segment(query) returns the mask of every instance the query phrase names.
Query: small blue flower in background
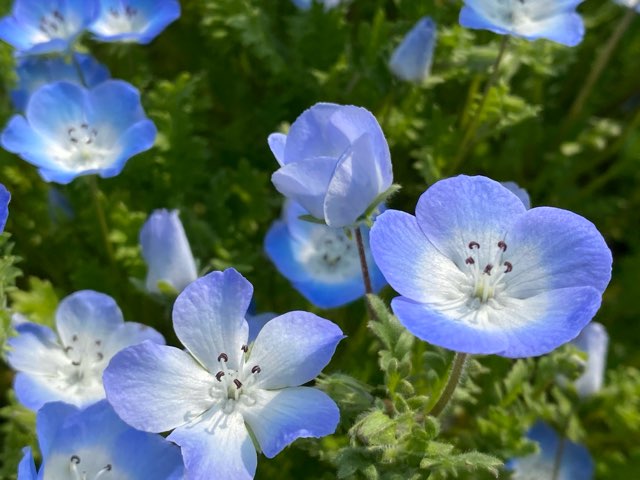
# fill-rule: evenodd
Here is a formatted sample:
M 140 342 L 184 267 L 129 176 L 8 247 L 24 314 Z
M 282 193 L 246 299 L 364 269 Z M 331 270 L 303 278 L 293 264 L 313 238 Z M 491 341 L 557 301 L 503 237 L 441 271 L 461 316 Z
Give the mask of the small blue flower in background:
M 43 407 L 37 414 L 36 426 L 42 459 L 39 475 L 36 474 L 36 469 L 30 447 L 23 450 L 25 454 L 18 468 L 18 480 L 108 480 L 112 479 L 143 480 L 180 480 L 184 478 L 184 468 L 179 448 L 159 435 L 138 431 L 130 427 L 119 418 L 108 403 L 103 400 L 83 410 L 60 402 L 51 403 Z
M 25 111 L 30 95 L 44 85 L 60 81 L 65 81 L 86 86 L 90 88 L 96 86 L 109 78 L 110 74 L 108 68 L 96 61 L 91 55 L 74 53 L 74 60 L 69 62 L 62 57 L 25 57 L 19 60 L 16 69 L 18 80 L 17 88 L 11 91 L 11 98 L 16 109 L 20 111 Z
M 430 73 L 437 36 L 435 23 L 430 17 L 424 17 L 412 28 L 392 54 L 389 64 L 391 71 L 402 80 L 419 83 L 425 82 Z
M 15 0 L 11 14 L 0 20 L 0 39 L 14 47 L 19 55 L 40 54 L 68 51 L 76 39 L 95 18 L 98 12 L 98 0 Z
M 322 308 L 331 308 L 346 304 L 365 295 L 365 290 L 356 241 L 347 237 L 343 228 L 334 228 L 302 220 L 298 217 L 309 213 L 294 202 L 288 201 L 285 206 L 282 220 L 275 221 L 265 237 L 265 249 L 267 254 L 283 276 L 292 282 L 293 286 L 313 304 Z M 369 252 L 368 238 L 369 228 L 359 227 L 362 231 L 370 274 L 374 291 L 380 290 L 387 283 L 375 264 Z
M 511 35 L 531 40 L 543 38 L 568 46 L 575 46 L 581 42 L 585 31 L 583 20 L 576 10 L 577 6 L 584 0 L 464 0 L 465 4 L 461 11 L 459 20 L 461 25 L 468 28 L 489 30 L 499 34 Z
M 0 234 L 3 231 L 8 217 L 8 207 L 11 197 L 10 193 L 8 191 L 4 186 L 5 185 L 0 184 Z
M 622 6 L 630 8 L 634 8 L 637 10 L 636 11 L 640 12 L 640 1 L 636 0 L 614 0 L 614 2 Z
M 57 225 L 75 218 L 75 213 L 69 199 L 59 190 L 53 187 L 48 190 L 48 201 L 49 215 L 53 224 Z
M 146 289 L 152 293 L 162 293 L 159 282 L 166 283 L 178 293 L 184 289 L 187 285 L 198 278 L 195 261 L 177 210 L 170 211 L 165 209 L 154 210 L 140 231 L 140 241 L 143 257 L 148 266 L 148 273 L 146 279 Z
M 323 5 L 325 10 L 329 10 L 339 5 L 345 1 L 343 0 L 292 0 L 292 1 L 296 7 L 302 10 L 309 10 L 314 2 L 318 3 Z
M 525 357 L 545 354 L 576 337 L 598 311 L 602 294 L 610 280 L 612 260 L 611 253 L 602 237 L 593 224 L 581 216 L 562 209 L 542 207 L 527 210 L 521 200 L 505 187 L 485 177 L 460 176 L 436 182 L 419 198 L 415 216 L 390 209 L 377 218 L 370 234 L 371 249 L 376 262 L 389 283 L 401 296 L 394 298 L 390 306 L 408 331 L 423 340 L 455 351 L 473 354 L 496 354 L 508 357 Z
M 176 0 L 100 0 L 100 13 L 96 20 L 88 28 L 98 40 L 109 42 L 133 42 L 143 44 L 148 44 L 170 24 L 180 17 L 180 3 Z
M 526 209 L 531 209 L 531 202 L 530 197 L 526 189 L 520 187 L 516 182 L 509 181 L 507 182 L 501 182 L 501 185 L 506 188 L 518 197 L 522 202 Z
M 187 350 L 147 342 L 124 350 L 114 357 L 103 375 L 108 399 L 120 417 L 135 428 L 151 432 L 173 431 L 168 438 L 181 446 L 188 478 L 211 478 L 212 471 L 218 480 L 240 480 L 254 478 L 257 462 L 255 440 L 264 454 L 271 459 L 298 437 L 320 437 L 333 433 L 339 421 L 339 411 L 334 401 L 318 389 L 298 386 L 314 379 L 330 360 L 338 343 L 343 337 L 341 330 L 333 323 L 307 312 L 292 312 L 276 317 L 265 324 L 253 344 L 249 343 L 249 327 L 245 318 L 253 293 L 252 285 L 234 269 L 214 272 L 193 282 L 178 296 L 173 309 L 174 329 Z
M 37 410 L 47 402 L 62 401 L 82 408 L 105 398 L 102 382 L 102 373 L 112 356 L 124 348 L 148 340 L 164 344 L 164 338 L 155 330 L 138 323 L 124 322 L 122 313 L 113 299 L 107 295 L 93 291 L 86 290 L 74 293 L 61 301 L 56 312 L 56 323 L 57 333 L 44 326 L 28 322 L 14 324 L 18 335 L 8 340 L 8 361 L 12 368 L 18 371 L 14 386 L 17 398 L 27 408 Z
M 78 85 L 66 82 L 58 82 L 41 87 L 31 97 L 25 114 L 12 117 L 2 134 L 0 142 L 4 148 L 36 166 L 44 180 L 65 184 L 82 175 L 97 174 L 105 178 L 118 175 L 129 158 L 152 147 L 156 136 L 156 126 L 146 117 L 141 105 L 138 90 L 124 81 L 108 80 L 91 89 L 86 89 Z
M 604 381 L 604 377 L 609 338 L 605 328 L 602 324 L 595 322 L 591 322 L 585 327 L 577 338 L 571 342 L 577 347 L 588 354 L 587 362 L 584 373 L 575 382 L 575 386 L 579 395 L 583 398 L 593 395 L 601 390 Z
M 269 145 L 281 168 L 273 174 L 272 181 L 279 192 L 300 204 L 312 215 L 332 227 L 343 227 L 355 224 L 379 195 L 391 187 L 393 176 L 389 149 L 383 133 L 375 117 L 364 108 L 324 103 L 319 103 L 307 110 L 292 124 L 288 135 L 276 133 L 269 136 Z
M 592 480 L 594 473 L 594 466 L 593 461 L 588 451 L 584 446 L 576 444 L 566 439 L 560 439 L 555 431 L 545 423 L 537 421 L 527 434 L 527 438 L 538 443 L 540 452 L 521 458 L 511 459 L 506 465 L 512 472 L 511 480 Z M 554 476 L 555 465 L 559 447 L 562 449 L 557 475 Z

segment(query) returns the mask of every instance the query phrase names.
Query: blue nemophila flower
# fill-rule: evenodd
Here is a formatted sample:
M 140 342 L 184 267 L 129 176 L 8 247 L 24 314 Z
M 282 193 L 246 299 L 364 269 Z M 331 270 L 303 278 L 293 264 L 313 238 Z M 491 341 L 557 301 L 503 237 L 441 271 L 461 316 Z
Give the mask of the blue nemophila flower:
M 462 26 L 474 29 L 485 29 L 500 34 L 512 35 L 530 40 L 545 38 L 569 46 L 574 46 L 580 43 L 584 35 L 585 28 L 581 17 L 576 11 L 577 6 L 584 0 L 464 0 L 465 4 L 460 13 L 459 21 Z
M 78 85 L 66 82 L 58 82 L 41 87 L 31 96 L 25 115 L 17 115 L 12 118 L 3 132 L 0 141 L 3 147 L 39 168 L 39 173 L 45 180 L 65 184 L 82 175 L 97 174 L 105 178 L 118 175 L 129 158 L 152 147 L 156 136 L 156 129 L 152 121 L 147 118 L 141 106 L 139 92 L 131 85 L 122 81 L 108 80 L 91 89 L 86 89 Z
M 374 116 L 363 108 L 324 103 L 319 103 L 307 110 L 292 124 L 288 135 L 276 133 L 269 136 L 269 145 L 281 168 L 273 174 L 272 181 L 279 192 L 300 204 L 315 217 L 336 228 L 354 224 L 381 193 L 390 188 L 393 176 L 389 149 L 383 133 Z
M 107 397 L 120 417 L 135 428 L 151 432 L 173 431 L 168 438 L 181 446 L 188 478 L 211 478 L 212 471 L 219 480 L 239 480 L 253 478 L 257 462 L 255 440 L 264 454 L 270 459 L 297 438 L 325 436 L 334 432 L 339 419 L 338 407 L 326 394 L 314 388 L 298 386 L 314 379 L 329 361 L 343 335 L 340 329 L 331 322 L 306 312 L 292 312 L 277 317 L 266 323 L 253 343 L 248 341 L 249 329 L 245 316 L 253 293 L 252 285 L 234 269 L 214 272 L 193 282 L 177 298 L 173 311 L 174 329 L 187 350 L 147 343 L 126 349 L 114 357 L 103 375 Z
M 343 0 L 292 0 L 292 1 L 296 7 L 302 10 L 309 10 L 314 2 L 318 3 L 323 5 L 325 10 L 329 10 L 339 5 L 345 1 Z
M 169 211 L 164 209 L 154 210 L 140 231 L 140 242 L 144 259 L 148 266 L 148 271 L 146 279 L 146 289 L 152 293 L 161 293 L 159 282 L 166 283 L 177 292 L 181 291 L 198 277 L 194 258 L 177 210 Z
M 4 185 L 0 184 L 0 234 L 3 231 L 8 217 L 8 206 L 11 198 L 10 194 Z
M 265 247 L 266 253 L 282 274 L 291 281 L 294 287 L 312 303 L 322 308 L 331 308 L 346 304 L 363 296 L 365 291 L 356 239 L 347 237 L 344 228 L 335 228 L 302 220 L 298 217 L 309 213 L 294 202 L 286 202 L 282 220 L 275 221 L 269 230 L 265 239 Z M 379 291 L 386 283 L 382 274 L 373 261 L 369 251 L 368 238 L 369 228 L 361 227 L 368 259 L 369 270 L 374 290 Z
M 74 293 L 61 301 L 56 311 L 56 333 L 47 327 L 33 323 L 20 323 L 15 326 L 18 335 L 8 340 L 9 347 L 8 362 L 17 372 L 14 387 L 18 400 L 29 409 L 37 410 L 47 402 L 62 401 L 82 408 L 105 397 L 102 381 L 102 373 L 112 356 L 123 348 L 148 340 L 164 344 L 164 338 L 155 330 L 138 323 L 124 322 L 122 313 L 113 299 L 107 295 L 93 291 L 86 290 Z
M 74 61 L 68 61 L 63 57 L 24 57 L 18 61 L 16 72 L 18 76 L 18 83 L 17 88 L 11 91 L 11 97 L 16 109 L 20 111 L 24 111 L 31 94 L 44 85 L 60 81 L 65 81 L 89 87 L 93 87 L 101 83 L 110 77 L 108 69 L 97 61 L 90 55 L 74 53 Z
M 505 187 L 519 198 L 522 202 L 526 209 L 531 209 L 531 202 L 530 197 L 526 189 L 520 187 L 517 183 L 512 181 L 506 182 L 501 182 L 501 185 Z
M 392 300 L 392 309 L 407 329 L 423 340 L 455 351 L 476 354 L 497 354 L 508 357 L 524 357 L 544 354 L 575 338 L 599 309 L 602 294 L 610 279 L 612 258 L 603 238 L 591 222 L 569 211 L 548 207 L 540 207 L 527 210 L 519 198 L 500 184 L 484 177 L 459 176 L 437 182 L 420 197 L 415 216 L 390 209 L 377 218 L 370 235 L 373 256 L 389 283 L 401 296 Z
M 429 17 L 424 17 L 412 28 L 392 54 L 389 64 L 391 71 L 402 80 L 419 83 L 423 83 L 429 76 L 431 68 L 437 35 L 435 22 Z
M 593 478 L 594 472 L 594 465 L 588 450 L 583 446 L 574 443 L 566 439 L 560 439 L 555 431 L 545 423 L 537 421 L 527 434 L 527 438 L 538 443 L 540 452 L 525 457 L 513 459 L 508 462 L 507 466 L 512 472 L 511 480 L 589 480 Z M 553 476 L 559 454 L 560 454 L 557 475 Z
M 584 398 L 592 395 L 601 390 L 603 384 L 606 365 L 606 360 L 609 338 L 605 328 L 602 324 L 595 322 L 591 322 L 584 328 L 580 334 L 572 343 L 583 351 L 587 353 L 588 357 L 584 373 L 575 381 L 575 386 L 579 395 Z
M 42 54 L 56 52 L 64 52 L 70 49 L 72 44 L 90 23 L 94 21 L 98 12 L 98 0 L 15 0 L 11 14 L 0 20 L 0 39 L 6 42 L 16 49 L 19 54 Z
M 99 0 L 100 6 L 100 12 L 96 20 L 88 28 L 95 36 L 99 40 L 107 42 L 132 42 L 144 44 L 148 44 L 170 24 L 180 17 L 180 3 L 176 0 Z
M 184 478 L 184 467 L 179 448 L 158 435 L 138 431 L 130 427 L 119 418 L 107 402 L 103 400 L 83 410 L 60 402 L 47 404 L 37 413 L 36 426 L 42 459 L 39 475 L 37 474 L 30 448 L 24 450 L 25 454 L 19 466 L 18 480 L 94 480 L 180 480 Z

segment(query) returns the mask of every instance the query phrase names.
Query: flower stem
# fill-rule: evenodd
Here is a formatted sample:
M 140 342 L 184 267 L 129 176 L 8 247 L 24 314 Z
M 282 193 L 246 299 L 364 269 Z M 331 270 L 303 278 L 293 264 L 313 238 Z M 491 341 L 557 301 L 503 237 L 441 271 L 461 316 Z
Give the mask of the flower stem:
M 356 226 L 354 230 L 359 256 L 363 280 L 365 288 L 365 303 L 367 310 L 370 319 L 376 321 L 377 317 L 368 297 L 369 294 L 373 294 L 373 290 L 365 253 L 364 244 L 360 227 Z
M 95 176 L 89 175 L 88 179 L 95 210 L 108 257 L 111 263 L 114 263 L 115 257 L 113 249 L 109 239 L 109 232 L 105 214 L 100 199 L 100 193 Z
M 445 387 L 440 393 L 438 400 L 429 413 L 431 416 L 439 416 L 445 409 L 453 395 L 456 388 L 460 381 L 468 355 L 464 353 L 456 352 Z
M 480 125 L 480 120 L 484 111 L 490 90 L 496 83 L 498 79 L 499 69 L 501 63 L 505 55 L 509 40 L 509 36 L 505 35 L 502 40 L 497 57 L 492 67 L 491 75 L 485 86 L 485 88 L 479 104 L 465 131 L 464 135 L 450 169 L 451 173 L 455 173 L 463 162 L 467 155 L 478 128 Z

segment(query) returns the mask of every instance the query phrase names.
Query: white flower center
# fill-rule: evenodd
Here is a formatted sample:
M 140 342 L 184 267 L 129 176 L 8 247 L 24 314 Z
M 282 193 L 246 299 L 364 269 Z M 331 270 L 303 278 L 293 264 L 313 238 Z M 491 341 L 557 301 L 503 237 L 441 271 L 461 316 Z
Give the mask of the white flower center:
M 552 480 L 554 467 L 553 462 L 546 460 L 539 454 L 535 454 L 519 459 L 515 470 L 512 475 L 512 480 Z
M 85 465 L 79 455 L 71 455 L 69 463 L 70 480 L 100 480 L 115 479 L 116 476 L 112 474 L 113 469 L 112 464 L 109 463 L 101 467 L 96 467 L 93 465 Z
M 539 23 L 559 13 L 558 3 L 554 0 L 495 0 L 486 3 L 484 14 L 493 21 L 508 28 L 512 26 L 517 31 L 525 35 L 534 33 L 541 28 Z
M 347 279 L 360 272 L 358 251 L 354 240 L 348 238 L 342 229 L 333 229 L 326 227 L 321 227 L 315 231 L 307 248 L 302 251 L 302 261 L 313 276 L 325 281 L 338 283 Z
M 55 157 L 66 166 L 74 170 L 83 170 L 104 167 L 113 155 L 112 150 L 102 147 L 98 141 L 99 135 L 98 129 L 93 127 L 87 123 L 82 123 L 74 125 L 69 125 L 66 130 L 66 137 L 55 153 Z
M 468 256 L 465 261 L 467 268 L 467 275 L 470 280 L 469 288 L 465 289 L 465 291 L 471 300 L 477 303 L 485 304 L 499 295 L 505 288 L 505 275 L 509 274 L 513 269 L 512 263 L 504 259 L 505 254 L 507 250 L 507 244 L 503 241 L 499 241 L 494 245 L 484 245 L 485 249 L 490 249 L 489 252 L 479 252 L 482 247 L 477 241 L 472 241 L 467 245 L 470 251 Z
M 46 14 L 41 17 L 38 28 L 43 37 L 42 40 L 45 41 L 61 38 L 65 39 L 72 35 L 75 32 L 71 32 L 68 24 L 66 23 L 65 18 L 61 12 L 57 10 L 53 10 L 50 14 Z
M 104 24 L 101 27 L 105 34 L 114 35 L 136 32 L 144 29 L 147 23 L 138 10 L 125 2 L 122 2 L 119 7 L 113 7 L 109 9 L 109 13 L 106 17 Z
M 248 406 L 255 405 L 257 401 L 255 395 L 255 390 L 254 386 L 257 376 L 261 371 L 260 366 L 255 364 L 247 363 L 249 349 L 247 345 L 242 345 L 241 349 L 244 353 L 239 370 L 228 368 L 228 356 L 225 352 L 220 353 L 218 357 L 219 369 L 214 376 L 214 380 L 209 393 L 216 403 L 220 404 L 224 413 L 231 414 L 239 401 Z
M 59 390 L 67 393 L 72 396 L 83 397 L 87 391 L 92 391 L 103 388 L 101 378 L 107 360 L 102 350 L 102 339 L 83 339 L 74 333 L 70 344 L 64 347 L 64 353 L 56 371 L 56 375 L 53 379 L 54 384 Z

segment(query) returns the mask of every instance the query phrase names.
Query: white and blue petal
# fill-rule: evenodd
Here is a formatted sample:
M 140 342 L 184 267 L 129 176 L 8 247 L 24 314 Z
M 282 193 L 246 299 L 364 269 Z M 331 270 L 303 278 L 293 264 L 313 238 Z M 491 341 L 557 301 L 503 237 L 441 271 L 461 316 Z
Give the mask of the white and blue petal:
M 43 458 L 48 457 L 58 433 L 68 418 L 79 412 L 78 408 L 62 402 L 53 402 L 38 411 L 37 416 L 36 430 L 41 454 Z
M 428 77 L 430 73 L 436 41 L 436 23 L 429 17 L 424 17 L 417 22 L 394 51 L 389 62 L 389 67 L 393 73 L 401 79 L 407 81 L 419 83 L 423 83 Z
M 285 164 L 284 157 L 285 159 L 285 148 L 287 139 L 287 135 L 280 133 L 274 133 L 268 136 L 268 144 L 272 152 L 278 163 L 282 166 Z
M 585 352 L 588 356 L 587 363 L 584 372 L 575 382 L 575 386 L 579 395 L 584 398 L 595 394 L 601 390 L 603 384 L 606 365 L 606 360 L 609 338 L 606 329 L 602 324 L 595 322 L 590 322 L 582 331 L 579 336 L 574 339 L 572 343 Z
M 26 447 L 22 449 L 23 457 L 18 465 L 17 480 L 37 480 L 37 473 L 32 452 L 30 447 Z
M 505 182 L 501 182 L 501 185 L 508 189 L 518 197 L 522 202 L 526 209 L 531 209 L 531 202 L 529 194 L 526 189 L 522 188 L 516 182 L 510 181 Z

